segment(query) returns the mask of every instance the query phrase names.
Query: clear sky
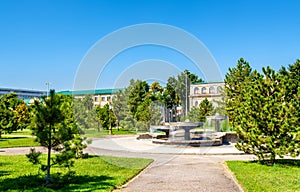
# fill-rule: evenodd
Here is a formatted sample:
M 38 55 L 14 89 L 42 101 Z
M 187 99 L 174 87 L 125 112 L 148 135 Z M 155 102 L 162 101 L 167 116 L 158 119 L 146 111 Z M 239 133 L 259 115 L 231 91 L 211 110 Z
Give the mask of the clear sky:
M 118 29 L 132 25 L 146 23 L 160 23 L 174 26 L 183 29 L 198 38 L 209 50 L 215 59 L 223 75 L 227 72 L 229 67 L 234 67 L 240 57 L 245 58 L 254 69 L 260 70 L 264 66 L 268 65 L 277 70 L 282 66 L 286 66 L 293 63 L 296 59 L 300 59 L 300 1 L 296 0 L 186 0 L 179 1 L 173 0 L 43 0 L 0 0 L 0 87 L 27 88 L 31 89 L 46 90 L 46 82 L 51 82 L 51 88 L 58 90 L 69 90 L 73 88 L 74 78 L 80 63 L 90 48 L 100 39 Z M 122 63 L 123 69 L 137 62 L 148 59 L 155 59 L 175 63 L 179 63 L 178 68 L 182 70 L 188 69 L 194 72 L 192 67 L 176 52 L 155 46 L 143 46 L 131 49 L 118 56 L 111 62 Z M 112 88 L 114 81 L 118 75 L 120 67 L 112 65 L 111 68 L 107 68 L 105 78 L 97 82 L 97 88 Z

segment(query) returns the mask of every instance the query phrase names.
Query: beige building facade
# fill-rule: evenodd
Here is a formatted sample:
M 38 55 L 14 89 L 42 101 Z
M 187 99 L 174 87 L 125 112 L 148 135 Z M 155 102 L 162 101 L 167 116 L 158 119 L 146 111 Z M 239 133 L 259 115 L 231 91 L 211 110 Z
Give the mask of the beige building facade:
M 89 90 L 71 91 L 62 91 L 57 93 L 67 95 L 72 95 L 76 98 L 83 98 L 87 95 L 89 95 L 92 97 L 94 106 L 98 106 L 102 107 L 106 104 L 111 102 L 113 97 L 116 93 L 118 91 L 123 90 L 121 89 L 98 89 L 94 90 Z
M 194 107 L 198 107 L 201 102 L 206 98 L 212 103 L 215 108 L 218 105 L 216 101 L 218 101 L 222 100 L 222 97 L 221 92 L 223 88 L 224 90 L 225 84 L 224 82 L 212 82 L 210 83 L 206 83 L 192 84 L 190 87 L 190 109 Z

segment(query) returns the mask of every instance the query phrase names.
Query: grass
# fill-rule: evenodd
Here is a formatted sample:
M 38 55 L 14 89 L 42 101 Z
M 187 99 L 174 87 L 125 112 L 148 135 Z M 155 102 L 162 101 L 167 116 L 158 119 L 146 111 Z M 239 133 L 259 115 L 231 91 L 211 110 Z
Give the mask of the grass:
M 31 130 L 27 129 L 22 130 L 16 131 L 10 134 L 3 134 L 1 138 L 0 139 L 0 148 L 6 148 L 21 147 L 25 147 L 40 146 L 40 144 L 34 141 L 34 137 L 32 137 Z M 90 138 L 102 138 L 108 135 L 110 131 L 106 130 L 100 130 L 100 132 L 94 129 L 86 129 L 85 132 L 84 136 Z M 130 131 L 122 129 L 116 130 L 118 129 L 113 129 L 113 134 L 116 135 L 130 135 L 137 134 L 133 131 Z
M 30 129 L 25 129 L 21 130 L 15 131 L 10 134 L 5 134 L 2 136 L 32 136 L 32 133 Z
M 24 155 L 18 155 L 16 156 L 0 156 L 0 191 L 111 191 L 125 183 L 139 173 L 143 169 L 153 161 L 149 159 L 125 158 L 101 156 L 90 156 L 89 158 L 76 160 L 73 169 L 77 174 L 63 177 L 56 174 L 63 169 L 55 167 L 51 168 L 51 185 L 47 187 L 43 186 L 45 182 L 45 174 L 39 170 L 38 166 L 32 165 Z
M 279 160 L 275 166 L 268 166 L 266 162 L 260 163 L 256 161 L 251 162 L 237 161 L 228 161 L 226 162 L 229 168 L 234 174 L 239 182 L 243 187 L 245 191 L 252 192 L 258 192 L 256 191 L 265 192 L 300 192 L 300 160 Z
M 32 136 L 31 131 L 32 130 L 26 129 L 22 129 L 24 130 L 19 130 L 14 132 L 10 134 L 3 134 L 0 139 L 0 148 L 6 148 L 21 147 L 25 147 L 40 146 L 40 144 L 36 142 L 35 143 L 35 138 Z
M 105 130 L 101 129 L 100 131 L 90 128 L 92 129 L 85 129 L 84 132 L 85 132 L 84 136 L 90 138 L 102 138 L 108 135 L 109 135 L 109 130 Z M 134 131 L 129 131 L 121 128 L 120 130 L 119 128 L 119 132 L 117 129 L 113 129 L 113 134 L 116 135 L 134 135 L 137 133 Z
M 31 137 L 20 137 L 6 136 L 2 136 L 2 138 L 0 138 L 0 148 L 6 148 L 21 147 L 25 147 L 40 146 L 40 144 L 36 142 L 35 143 L 35 138 Z

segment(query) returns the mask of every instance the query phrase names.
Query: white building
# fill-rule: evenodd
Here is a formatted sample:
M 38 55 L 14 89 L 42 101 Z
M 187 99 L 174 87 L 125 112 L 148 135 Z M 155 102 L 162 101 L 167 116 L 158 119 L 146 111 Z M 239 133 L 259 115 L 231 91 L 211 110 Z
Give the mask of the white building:
M 190 109 L 194 107 L 198 107 L 201 102 L 206 98 L 212 103 L 215 108 L 218 104 L 215 101 L 221 100 L 222 99 L 221 90 L 224 88 L 225 84 L 224 82 L 212 82 L 210 83 L 202 83 L 192 84 L 190 87 Z
M 0 96 L 4 94 L 16 93 L 20 99 L 27 99 L 38 98 L 42 96 L 44 96 L 46 95 L 46 91 L 33 90 L 27 89 L 22 89 L 6 88 L 0 88 Z

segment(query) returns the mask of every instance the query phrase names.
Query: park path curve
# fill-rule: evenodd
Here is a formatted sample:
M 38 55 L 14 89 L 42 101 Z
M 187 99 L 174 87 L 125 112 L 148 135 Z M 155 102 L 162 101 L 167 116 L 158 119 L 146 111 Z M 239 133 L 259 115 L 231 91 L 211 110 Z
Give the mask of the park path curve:
M 253 160 L 254 156 L 248 155 L 232 154 L 232 148 L 228 147 L 224 148 L 220 147 L 209 151 L 213 154 L 198 154 L 193 151 L 189 151 L 189 153 L 174 153 L 174 150 L 170 153 L 163 153 L 160 151 L 155 151 L 156 153 L 143 152 L 143 150 L 138 152 L 134 150 L 117 150 L 112 147 L 109 149 L 94 145 L 87 148 L 86 151 L 91 154 L 100 155 L 106 155 L 128 157 L 149 158 L 154 159 L 154 162 L 132 180 L 115 191 L 130 192 L 150 192 L 154 191 L 163 192 L 180 192 L 184 191 L 197 192 L 231 192 L 244 191 L 237 183 L 232 175 L 228 170 L 224 162 L 227 160 Z M 0 155 L 25 154 L 29 152 L 30 147 L 24 147 L 22 148 L 13 148 L 1 149 Z M 40 147 L 36 147 L 38 151 L 47 152 L 44 148 Z M 120 142 L 128 142 L 128 140 L 120 139 Z M 218 150 L 223 152 L 218 155 Z M 107 142 L 105 138 L 101 142 Z M 134 139 L 133 142 L 137 142 Z M 121 145 L 123 143 L 117 143 Z
M 180 147 L 159 145 L 153 144 L 147 140 L 139 141 L 132 137 L 123 137 L 121 138 L 107 138 L 94 140 L 89 149 L 91 153 L 99 155 L 113 155 L 127 157 L 149 158 L 154 159 L 154 162 L 137 176 L 129 182 L 118 189 L 114 192 L 151 192 L 155 191 L 162 192 L 180 192 L 185 191 L 194 192 L 233 192 L 244 191 L 236 181 L 233 175 L 227 168 L 225 161 L 228 160 L 253 160 L 255 156 L 247 155 L 236 150 L 234 145 L 214 147 Z
M 122 188 L 115 191 L 132 192 L 151 192 L 155 191 L 170 192 L 180 192 L 184 191 L 195 192 L 234 192 L 243 191 L 241 187 L 236 183 L 230 172 L 226 169 L 226 165 L 223 163 L 223 160 L 212 156 L 180 155 L 171 160 L 167 163 L 147 169 L 141 174 Z

